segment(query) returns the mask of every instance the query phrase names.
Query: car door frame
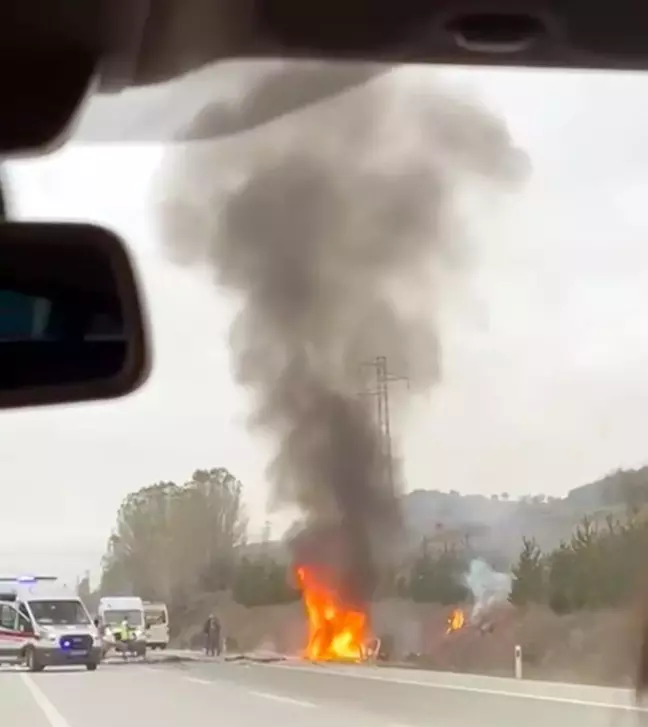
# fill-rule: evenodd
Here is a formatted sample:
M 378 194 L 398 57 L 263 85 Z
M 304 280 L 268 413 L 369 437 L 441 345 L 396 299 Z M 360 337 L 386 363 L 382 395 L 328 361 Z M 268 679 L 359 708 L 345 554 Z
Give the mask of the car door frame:
M 33 624 L 19 610 L 20 602 L 0 600 L 0 661 L 11 662 L 20 661 L 25 645 L 34 637 Z

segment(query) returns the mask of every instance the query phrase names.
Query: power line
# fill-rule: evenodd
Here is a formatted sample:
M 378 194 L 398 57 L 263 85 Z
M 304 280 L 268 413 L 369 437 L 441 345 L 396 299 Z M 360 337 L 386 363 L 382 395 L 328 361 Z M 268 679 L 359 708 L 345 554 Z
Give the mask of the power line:
M 375 372 L 375 388 L 359 392 L 360 396 L 374 397 L 376 401 L 376 419 L 380 437 L 381 452 L 380 471 L 379 475 L 384 478 L 385 482 L 393 489 L 394 483 L 392 440 L 390 414 L 390 385 L 397 382 L 404 382 L 409 390 L 409 379 L 405 376 L 400 376 L 389 373 L 387 356 L 378 356 L 371 361 L 363 363 L 362 368 L 373 368 Z

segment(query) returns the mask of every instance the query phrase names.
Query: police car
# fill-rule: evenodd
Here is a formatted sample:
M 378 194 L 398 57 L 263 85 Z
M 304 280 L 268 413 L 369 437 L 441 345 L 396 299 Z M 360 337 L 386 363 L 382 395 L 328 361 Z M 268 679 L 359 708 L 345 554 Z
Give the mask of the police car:
M 56 585 L 57 577 L 43 577 L 24 576 L 13 578 L 0 577 L 0 663 L 25 663 L 30 671 L 41 671 L 47 666 L 81 665 L 92 671 L 96 670 L 101 660 L 102 646 L 100 636 L 80 598 L 76 594 Z

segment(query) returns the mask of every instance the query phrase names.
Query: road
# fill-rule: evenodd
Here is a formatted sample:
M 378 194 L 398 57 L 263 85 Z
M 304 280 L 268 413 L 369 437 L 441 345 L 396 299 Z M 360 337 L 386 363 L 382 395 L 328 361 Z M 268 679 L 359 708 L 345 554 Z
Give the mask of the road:
M 83 670 L 52 670 L 33 675 L 14 668 L 0 669 L 0 725 L 31 727 L 206 727 L 219 724 L 235 727 L 256 727 L 268 723 L 299 727 L 468 727 L 561 727 L 566 724 L 593 727 L 624 727 L 648 722 L 648 711 L 633 709 L 631 693 L 623 690 L 374 667 L 315 666 L 297 663 L 269 664 L 218 661 L 171 663 L 105 663 L 94 674 Z

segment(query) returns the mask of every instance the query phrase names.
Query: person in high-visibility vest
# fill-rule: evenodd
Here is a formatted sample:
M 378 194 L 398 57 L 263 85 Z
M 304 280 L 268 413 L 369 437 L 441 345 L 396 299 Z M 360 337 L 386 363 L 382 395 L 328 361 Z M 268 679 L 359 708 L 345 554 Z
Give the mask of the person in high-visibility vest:
M 121 644 L 121 649 L 125 658 L 128 651 L 128 645 L 131 638 L 132 630 L 130 626 L 127 618 L 122 620 L 122 621 L 115 635 L 119 634 L 119 641 Z

